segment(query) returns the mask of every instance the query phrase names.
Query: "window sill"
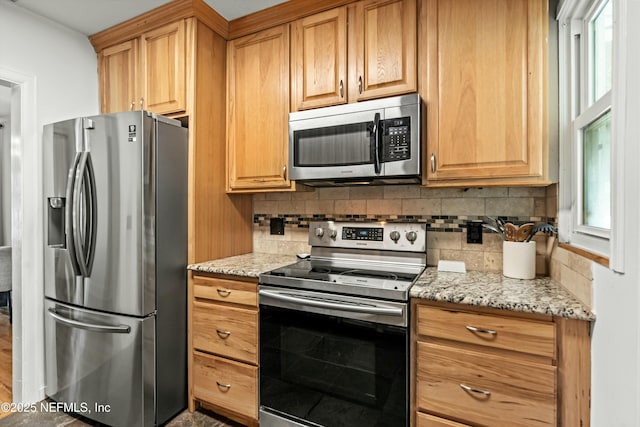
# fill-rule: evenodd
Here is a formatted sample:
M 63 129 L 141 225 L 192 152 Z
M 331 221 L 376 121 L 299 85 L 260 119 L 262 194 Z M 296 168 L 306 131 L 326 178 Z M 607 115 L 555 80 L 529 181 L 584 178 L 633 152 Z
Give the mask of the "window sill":
M 560 243 L 557 245 L 561 248 L 579 255 L 604 266 L 608 268 L 609 266 L 609 258 L 601 256 L 580 248 L 564 243 Z

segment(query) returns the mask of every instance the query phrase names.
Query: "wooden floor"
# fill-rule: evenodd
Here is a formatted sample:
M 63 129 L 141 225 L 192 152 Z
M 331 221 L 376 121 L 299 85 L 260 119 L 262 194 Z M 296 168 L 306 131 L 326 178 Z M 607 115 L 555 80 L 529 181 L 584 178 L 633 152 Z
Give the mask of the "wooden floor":
M 8 315 L 1 312 L 0 317 L 0 403 L 5 402 L 12 402 L 12 330 Z M 11 414 L 10 412 L 4 413 L 0 411 L 0 418 L 3 418 Z

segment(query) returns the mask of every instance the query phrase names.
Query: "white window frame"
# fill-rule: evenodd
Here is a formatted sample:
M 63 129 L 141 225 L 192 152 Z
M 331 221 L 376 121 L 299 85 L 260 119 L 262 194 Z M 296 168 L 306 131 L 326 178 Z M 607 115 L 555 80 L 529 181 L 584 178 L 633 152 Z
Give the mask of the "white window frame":
M 623 246 L 614 238 L 621 235 L 622 215 L 616 216 L 615 212 L 623 212 L 618 207 L 623 202 L 614 193 L 622 194 L 622 171 L 618 168 L 621 147 L 614 143 L 618 121 L 615 105 L 619 105 L 617 95 L 616 80 L 619 75 L 616 54 L 619 38 L 617 32 L 618 1 L 612 0 L 614 25 L 613 32 L 613 52 L 612 89 L 589 107 L 591 94 L 588 57 L 591 44 L 589 23 L 600 10 L 606 0 L 564 0 L 558 7 L 559 35 L 560 161 L 559 212 L 558 216 L 560 241 L 602 256 L 609 257 L 611 267 L 618 271 L 622 271 L 622 256 L 618 256 Z M 583 212 L 582 188 L 583 182 L 582 147 L 582 129 L 611 109 L 611 229 L 603 229 L 582 224 Z

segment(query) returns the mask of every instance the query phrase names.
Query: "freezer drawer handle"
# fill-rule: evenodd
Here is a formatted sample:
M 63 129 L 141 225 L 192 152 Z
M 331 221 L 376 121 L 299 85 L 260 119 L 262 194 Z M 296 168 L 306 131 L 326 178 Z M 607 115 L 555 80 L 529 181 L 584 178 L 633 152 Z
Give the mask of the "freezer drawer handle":
M 87 323 L 67 318 L 61 315 L 53 308 L 49 308 L 48 311 L 51 316 L 59 322 L 74 327 L 87 330 L 96 332 L 113 333 L 130 333 L 131 329 L 128 325 L 109 326 Z

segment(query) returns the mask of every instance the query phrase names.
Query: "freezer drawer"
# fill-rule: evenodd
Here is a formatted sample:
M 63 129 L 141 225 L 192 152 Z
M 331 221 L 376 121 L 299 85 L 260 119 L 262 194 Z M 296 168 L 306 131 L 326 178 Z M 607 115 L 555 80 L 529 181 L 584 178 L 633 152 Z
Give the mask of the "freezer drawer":
M 155 415 L 155 316 L 138 318 L 100 313 L 45 300 L 45 355 L 46 395 L 57 401 L 68 403 L 81 415 L 112 426 L 150 426 L 156 424 Z

